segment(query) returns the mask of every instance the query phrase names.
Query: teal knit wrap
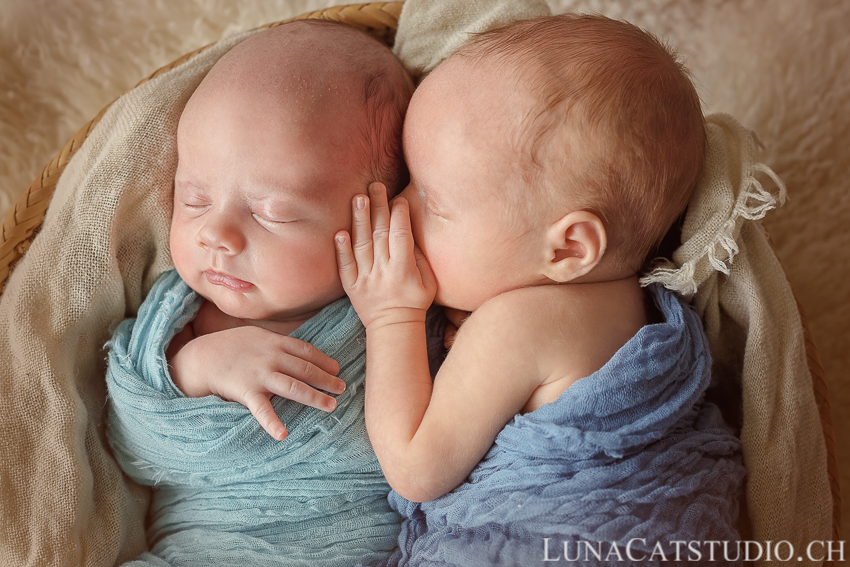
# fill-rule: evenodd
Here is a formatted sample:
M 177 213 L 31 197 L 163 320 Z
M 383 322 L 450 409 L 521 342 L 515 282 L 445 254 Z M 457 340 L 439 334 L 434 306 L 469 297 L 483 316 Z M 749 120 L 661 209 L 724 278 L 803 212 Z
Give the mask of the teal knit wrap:
M 364 419 L 365 331 L 347 298 L 332 303 L 290 335 L 311 343 L 340 363 L 339 377 L 347 383 L 346 391 L 337 397 L 337 409 L 328 413 L 275 397 L 272 404 L 290 433 L 281 443 L 271 438 L 244 406 L 215 397 L 187 398 L 175 387 L 168 372 L 164 352 L 171 338 L 195 316 L 203 300 L 172 271 L 162 274 L 135 318 L 122 321 L 110 342 L 108 382 L 110 404 L 107 437 L 123 470 L 137 482 L 155 487 L 148 523 L 148 541 L 151 550 L 132 563 L 142 565 L 338 566 L 368 563 L 387 557 L 395 546 L 401 518 L 386 504 L 389 489 L 368 439 Z

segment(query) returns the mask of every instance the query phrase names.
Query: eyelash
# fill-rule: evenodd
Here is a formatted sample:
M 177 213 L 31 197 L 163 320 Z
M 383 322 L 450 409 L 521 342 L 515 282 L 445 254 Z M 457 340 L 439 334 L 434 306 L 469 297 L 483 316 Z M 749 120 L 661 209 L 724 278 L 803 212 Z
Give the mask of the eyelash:
M 252 213 L 253 217 L 260 222 L 268 223 L 277 225 L 288 224 L 295 221 L 278 220 L 274 220 L 266 218 L 256 213 Z

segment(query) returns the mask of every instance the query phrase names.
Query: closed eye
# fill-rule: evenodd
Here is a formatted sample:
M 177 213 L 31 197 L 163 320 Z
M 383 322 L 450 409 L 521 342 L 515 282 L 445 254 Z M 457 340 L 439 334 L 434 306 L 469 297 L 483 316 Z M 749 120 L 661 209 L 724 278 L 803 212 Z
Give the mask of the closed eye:
M 286 219 L 288 220 L 280 219 L 273 219 L 265 217 L 256 213 L 253 213 L 253 217 L 258 221 L 265 224 L 274 225 L 279 225 L 288 224 L 296 221 L 296 219 Z
M 191 210 L 198 210 L 207 207 L 211 204 L 211 199 L 207 191 L 206 191 L 197 184 L 185 181 L 175 181 L 174 192 L 174 201 L 184 207 Z
M 210 205 L 205 203 L 195 203 L 179 202 L 180 206 L 185 209 L 192 213 L 197 214 L 201 213 L 208 209 Z

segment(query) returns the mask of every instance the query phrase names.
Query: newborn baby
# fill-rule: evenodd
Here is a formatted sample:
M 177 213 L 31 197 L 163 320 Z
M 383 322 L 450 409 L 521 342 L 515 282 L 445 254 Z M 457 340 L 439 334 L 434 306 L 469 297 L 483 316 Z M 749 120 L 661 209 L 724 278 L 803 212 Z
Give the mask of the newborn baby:
M 375 180 L 394 188 L 404 183 L 400 128 L 413 85 L 401 65 L 384 45 L 349 26 L 325 22 L 296 22 L 260 32 L 236 46 L 215 65 L 186 104 L 177 131 L 178 156 L 170 244 L 176 272 L 166 272 L 154 286 L 136 318 L 122 322 L 111 343 L 108 377 L 110 399 L 109 440 L 122 467 L 135 481 L 155 487 L 148 528 L 149 552 L 138 559 L 151 564 L 211 565 L 346 565 L 385 558 L 395 545 L 400 520 L 385 501 L 389 490 L 366 434 L 363 414 L 364 330 L 344 294 L 336 266 L 332 235 L 350 226 L 349 202 Z
M 397 61 L 381 44 L 351 29 L 329 23 L 309 23 L 271 30 L 241 44 L 214 67 L 187 104 L 178 126 L 178 156 L 170 246 L 177 273 L 193 290 L 206 299 L 197 316 L 172 341 L 167 352 L 175 384 L 190 398 L 213 394 L 244 403 L 275 438 L 282 439 L 286 434 L 267 401 L 273 393 L 328 411 L 334 408 L 334 399 L 305 384 L 340 394 L 344 382 L 331 376 L 336 364 L 305 344 L 294 344 L 285 337 L 331 302 L 344 296 L 328 236 L 349 222 L 347 201 L 374 180 L 385 181 L 394 191 L 402 176 L 400 126 L 411 86 Z M 257 368 L 237 381 L 230 372 L 212 372 L 236 358 Z M 235 333 L 198 338 L 235 327 L 256 327 Z M 294 53 L 287 42 L 310 47 Z M 353 56 L 342 57 L 341 49 L 352 50 Z
M 353 200 L 353 235 L 337 234 L 341 281 L 367 330 L 367 424 L 373 445 L 393 490 L 390 500 L 406 519 L 391 565 L 515 566 L 577 558 L 586 543 L 603 557 L 596 565 L 650 556 L 658 543 L 669 554 L 674 541 L 736 540 L 737 495 L 743 476 L 738 441 L 724 424 L 717 407 L 702 400 L 711 377 L 711 360 L 700 320 L 683 300 L 660 286 L 642 290 L 637 272 L 689 201 L 703 162 L 705 132 L 699 99 L 684 69 L 659 41 L 633 25 L 600 17 L 565 15 L 522 21 L 479 35 L 433 71 L 413 94 L 404 129 L 405 154 L 412 181 L 390 207 L 378 184 Z M 425 348 L 425 313 L 432 301 L 471 313 L 432 384 Z

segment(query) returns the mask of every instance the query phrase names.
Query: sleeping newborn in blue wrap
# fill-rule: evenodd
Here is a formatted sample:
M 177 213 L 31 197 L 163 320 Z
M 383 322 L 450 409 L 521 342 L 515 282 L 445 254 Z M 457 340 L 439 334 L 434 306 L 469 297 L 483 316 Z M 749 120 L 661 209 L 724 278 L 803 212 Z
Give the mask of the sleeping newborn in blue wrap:
M 135 481 L 155 487 L 147 528 L 150 552 L 136 559 L 139 565 L 278 565 L 341 566 L 386 558 L 395 546 L 401 518 L 387 504 L 388 487 L 367 437 L 364 419 L 365 331 L 341 288 L 333 244 L 333 233 L 350 226 L 350 199 L 377 179 L 394 189 L 402 182 L 404 166 L 400 143 L 403 118 L 413 85 L 402 66 L 385 45 L 349 26 L 311 21 L 288 24 L 255 34 L 232 49 L 214 66 L 191 97 L 179 121 L 170 247 L 176 269 L 159 278 L 136 317 L 122 322 L 110 343 L 108 382 L 110 404 L 108 438 L 121 467 Z
M 637 272 L 687 204 L 699 176 L 705 153 L 705 128 L 698 96 L 683 67 L 662 43 L 633 25 L 601 17 L 564 15 L 522 21 L 476 36 L 426 77 L 411 98 L 403 138 L 411 182 L 391 204 L 379 183 L 354 199 L 352 233 L 337 233 L 339 276 L 367 332 L 366 420 L 369 436 L 393 492 L 389 501 L 405 518 L 398 549 L 387 565 L 528 566 L 561 562 L 593 565 L 716 562 L 738 565 L 736 519 L 744 472 L 738 440 L 713 404 L 703 401 L 711 376 L 711 360 L 700 320 L 683 300 L 663 288 L 642 289 Z M 433 382 L 427 368 L 425 314 L 432 301 L 469 314 Z

